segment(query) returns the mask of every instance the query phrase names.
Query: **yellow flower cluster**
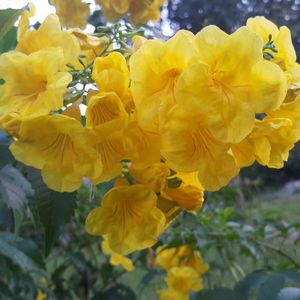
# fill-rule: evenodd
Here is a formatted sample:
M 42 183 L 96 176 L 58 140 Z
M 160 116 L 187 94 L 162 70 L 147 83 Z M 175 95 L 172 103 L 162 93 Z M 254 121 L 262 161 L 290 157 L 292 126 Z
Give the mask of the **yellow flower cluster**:
M 300 82 L 300 70 L 296 60 L 295 53 L 291 40 L 290 32 L 285 28 L 278 29 L 274 24 L 262 17 L 249 20 L 247 26 L 242 27 L 229 36 L 214 25 L 206 27 L 195 36 L 188 31 L 181 31 L 168 41 L 153 40 L 144 42 L 136 53 L 130 58 L 131 88 L 136 107 L 138 121 L 141 127 L 160 135 L 162 147 L 161 152 L 167 163 L 173 170 L 184 172 L 197 172 L 199 180 L 205 189 L 212 191 L 217 190 L 226 184 L 237 175 L 241 167 L 252 165 L 255 160 L 264 165 L 276 168 L 282 167 L 288 156 L 288 152 L 298 140 L 299 104 L 300 99 L 297 95 Z M 270 33 L 267 41 L 260 33 L 265 30 Z M 269 54 L 269 61 L 264 55 L 273 49 L 275 55 Z M 272 32 L 268 30 L 272 23 Z M 283 49 L 280 55 L 278 49 Z
M 83 29 L 86 27 L 87 23 L 86 19 L 90 14 L 90 9 L 88 4 L 84 3 L 80 0 L 51 0 L 51 4 L 53 4 L 54 5 L 56 9 L 56 13 L 59 17 L 62 24 L 67 27 L 78 27 Z
M 239 171 L 241 167 L 248 166 L 255 162 L 274 168 L 280 168 L 287 159 L 289 151 L 299 139 L 300 101 L 299 91 L 300 73 L 289 31 L 285 27 L 278 29 L 273 23 L 261 17 L 250 19 L 246 25 L 230 35 L 213 26 L 208 26 L 195 35 L 187 31 L 180 31 L 167 41 L 136 38 L 132 49 L 125 56 L 108 48 L 107 39 L 85 34 L 77 29 L 62 31 L 58 16 L 49 15 L 38 29 L 30 29 L 28 20 L 35 12 L 32 6 L 22 14 L 18 32 L 17 49 L 0 56 L 0 124 L 0 128 L 14 137 L 10 149 L 16 159 L 27 165 L 40 169 L 45 182 L 51 189 L 61 192 L 75 191 L 81 186 L 83 178 L 88 178 L 94 185 L 114 179 L 115 185 L 102 199 L 99 207 L 93 209 L 87 218 L 86 229 L 90 234 L 104 236 L 106 252 L 118 260 L 114 254 L 126 255 L 134 251 L 152 246 L 169 224 L 182 210 L 195 211 L 202 207 L 204 189 L 215 191 L 226 185 Z M 79 76 L 84 76 L 85 80 L 79 94 L 73 94 Z
M 203 260 L 199 251 L 195 251 L 188 246 L 181 246 L 178 248 L 167 248 L 159 247 L 157 250 L 157 256 L 155 261 L 156 265 L 162 268 L 168 272 L 166 280 L 168 289 L 159 291 L 160 299 L 165 300 L 173 299 L 184 300 L 188 300 L 190 291 L 199 291 L 203 288 L 202 279 L 202 275 L 208 271 L 209 267 Z
M 167 0 L 96 0 L 97 3 L 101 5 L 105 17 L 107 21 L 115 21 L 125 16 L 129 16 L 129 19 L 135 24 L 142 23 L 146 23 L 150 20 L 155 21 L 159 20 L 160 16 L 160 9 Z
M 158 21 L 160 18 L 160 9 L 167 0 L 95 0 L 95 2 L 101 5 L 106 21 L 116 21 L 124 17 L 128 17 L 131 22 L 135 24 L 146 23 L 149 21 Z M 90 10 L 89 5 L 81 0 L 51 0 L 51 4 L 55 6 L 57 15 L 58 15 L 62 24 L 67 27 L 78 27 L 84 29 L 87 24 L 87 18 L 90 14 Z

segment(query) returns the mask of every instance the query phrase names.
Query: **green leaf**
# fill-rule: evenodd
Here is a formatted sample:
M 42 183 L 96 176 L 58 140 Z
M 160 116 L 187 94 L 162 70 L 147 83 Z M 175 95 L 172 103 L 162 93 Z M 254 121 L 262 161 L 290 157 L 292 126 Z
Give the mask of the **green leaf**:
M 273 274 L 263 283 L 261 285 L 258 292 L 257 299 L 258 300 L 267 300 L 265 299 L 272 300 L 276 300 L 278 294 L 282 288 L 284 288 L 285 283 L 285 279 L 284 276 L 277 273 L 278 274 Z
M 33 196 L 34 192 L 31 187 L 30 183 L 26 179 L 19 170 L 9 165 L 8 165 L 0 170 L 0 189 L 1 197 L 6 203 L 10 208 L 15 209 L 20 211 L 24 208 L 26 203 L 29 196 Z
M 60 193 L 49 189 L 43 181 L 39 170 L 28 168 L 28 178 L 32 185 L 35 191 L 35 195 L 29 205 L 34 216 L 36 225 L 41 224 L 44 230 L 44 244 L 45 256 L 48 256 L 54 243 L 58 238 L 61 227 L 70 220 L 74 212 L 76 205 L 76 193 Z
M 240 300 L 245 299 L 247 298 L 242 298 L 240 294 L 235 291 L 228 289 L 223 288 L 219 288 L 214 290 L 201 292 L 194 295 L 193 299 L 196 300 Z
M 137 299 L 135 294 L 132 289 L 131 289 L 127 286 L 124 285 L 120 283 L 115 285 L 114 286 L 105 292 L 94 296 L 92 299 L 93 300 L 99 299 L 106 300 L 135 300 Z
M 5 299 L 10 300 L 8 299 L 13 299 L 13 295 L 9 289 L 6 283 L 5 283 L 1 281 L 0 282 L 0 299 Z
M 300 300 L 300 289 L 298 288 L 283 288 L 278 295 L 277 299 L 275 300 Z
M 37 272 L 45 276 L 44 272 L 45 266 L 43 258 L 39 250 L 35 244 L 30 240 L 26 239 L 26 240 L 22 238 L 9 233 L 0 233 L 0 255 L 10 259 L 15 263 L 25 272 Z
M 24 10 L 20 9 L 7 9 L 3 10 L 0 10 L 0 42 L 1 44 L 2 40 L 7 33 L 13 28 L 14 24 L 15 23 L 22 12 Z
M 15 48 L 17 43 L 17 29 L 16 27 L 12 27 L 5 36 L 1 39 L 0 44 L 0 53 L 2 53 L 6 52 Z M 0 85 L 5 83 L 0 81 Z
M 248 275 L 241 281 L 236 285 L 235 290 L 237 292 L 245 296 L 245 300 L 246 299 L 261 286 L 261 284 L 267 280 L 268 276 L 267 272 L 263 271 L 256 271 Z
M 280 271 L 280 275 L 281 273 L 288 281 L 292 281 L 293 283 L 297 283 L 299 286 L 300 288 L 300 273 L 295 270 L 290 269 L 288 270 L 284 270 Z

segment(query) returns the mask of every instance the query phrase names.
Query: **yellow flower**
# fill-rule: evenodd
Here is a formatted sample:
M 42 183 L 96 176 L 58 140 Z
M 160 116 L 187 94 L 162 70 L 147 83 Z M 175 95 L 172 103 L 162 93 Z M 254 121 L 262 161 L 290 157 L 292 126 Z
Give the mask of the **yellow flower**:
M 160 300 L 188 300 L 190 299 L 189 294 L 179 292 L 179 291 L 173 289 L 169 289 L 167 290 L 163 290 L 159 291 Z
M 60 109 L 63 105 L 63 96 L 69 83 L 72 78 L 70 74 L 65 72 L 59 72 L 63 65 L 63 54 L 62 49 L 53 49 L 43 50 L 27 55 L 17 52 L 9 52 L 0 56 L 0 78 L 5 79 L 5 84 L 0 86 L 0 114 L 18 113 L 22 119 L 23 118 L 48 114 L 51 111 Z
M 291 67 L 290 67 L 286 73 L 288 80 L 289 84 L 288 88 L 288 92 L 285 99 L 285 102 L 289 102 L 294 100 L 299 93 L 300 89 L 300 65 L 297 63 L 296 63 Z
M 132 271 L 134 270 L 134 266 L 131 260 L 128 258 L 124 256 L 119 254 L 112 251 L 109 245 L 108 240 L 106 236 L 104 236 L 104 239 L 102 243 L 102 249 L 105 254 L 111 256 L 110 259 L 110 263 L 114 266 L 120 265 L 127 271 Z
M 121 18 L 127 14 L 129 9 L 131 0 L 96 0 L 96 3 L 100 4 L 105 17 L 106 21 L 116 21 Z
M 197 171 L 192 173 L 177 173 L 173 176 L 168 179 L 171 180 L 180 180 L 181 182 L 179 187 L 175 186 L 176 187 L 168 186 L 161 192 L 161 196 L 169 200 L 174 201 L 182 208 L 188 211 L 196 211 L 200 209 L 203 203 L 204 190 L 199 181 Z
M 166 280 L 168 285 L 168 289 L 175 290 L 182 293 L 182 294 L 186 294 L 190 292 L 191 291 L 199 291 L 204 288 L 203 287 L 201 278 L 197 272 L 192 268 L 187 266 L 182 266 L 184 267 L 175 267 L 171 268 L 168 272 L 168 275 Z
M 116 21 L 123 17 L 128 16 L 131 22 L 135 24 L 140 23 L 146 23 L 151 20 L 151 21 L 155 21 L 159 20 L 160 16 L 160 9 L 167 0 L 156 0 L 152 1 L 146 0 L 96 0 L 97 3 L 101 5 L 106 21 Z
M 98 87 L 101 92 L 115 92 L 120 98 L 124 104 L 127 111 L 130 112 L 132 106 L 131 101 L 132 103 L 131 94 L 129 88 L 129 71 L 126 60 L 123 55 L 117 52 L 114 52 L 105 57 L 99 57 L 95 59 L 93 66 L 93 70 L 92 77 L 95 81 Z
M 294 99 L 282 104 L 279 109 L 268 113 L 263 120 L 257 120 L 253 130 L 249 136 L 239 143 L 231 146 L 232 151 L 238 166 L 242 167 L 251 165 L 255 160 L 265 166 L 272 168 L 281 168 L 284 166 L 284 162 L 288 160 L 289 151 L 293 148 L 295 143 L 300 140 L 300 94 Z
M 110 180 L 120 174 L 122 169 L 121 160 L 126 158 L 127 147 L 127 141 L 124 135 L 124 131 L 127 126 L 128 116 L 120 99 L 116 93 L 99 93 L 89 98 L 86 114 L 86 126 L 93 134 L 91 137 L 91 141 L 101 160 L 103 165 L 102 173 L 100 177 L 93 179 L 97 183 Z
M 9 113 L 1 116 L 0 117 L 0 130 L 2 130 L 6 132 L 10 135 L 16 137 L 18 137 L 20 128 L 21 122 L 19 118 L 19 114 L 15 113 Z
M 160 9 L 167 0 L 155 0 L 151 1 L 145 0 L 133 0 L 131 1 L 130 12 L 130 20 L 135 24 L 146 23 L 149 21 L 158 21 L 160 18 Z
M 128 153 L 128 157 L 136 168 L 140 169 L 150 167 L 148 166 L 160 162 L 160 155 L 161 139 L 159 134 L 154 132 L 148 131 L 143 129 L 139 126 L 134 118 L 132 118 L 129 123 L 124 135 L 128 138 L 129 144 L 130 153 Z
M 189 291 L 198 291 L 203 288 L 201 275 L 208 271 L 209 267 L 203 260 L 199 251 L 195 251 L 188 246 L 184 245 L 177 248 L 167 248 L 159 247 L 157 250 L 157 256 L 155 261 L 156 265 L 161 267 L 168 271 L 168 275 L 166 280 L 168 285 L 168 289 L 164 291 L 160 291 L 160 295 L 161 299 L 189 299 Z
M 15 158 L 25 164 L 41 170 L 43 179 L 48 186 L 52 189 L 61 192 L 70 192 L 76 190 L 81 186 L 83 177 L 97 177 L 101 172 L 101 162 L 98 161 L 96 152 L 90 146 L 86 131 L 76 119 L 63 115 L 54 115 L 37 117 L 22 122 L 19 134 L 19 138 L 11 144 L 10 149 Z
M 175 97 L 182 108 L 193 112 L 197 111 L 201 114 L 205 114 L 209 116 L 207 120 L 209 129 L 214 137 L 223 142 L 237 143 L 246 137 L 254 128 L 255 113 L 264 113 L 278 108 L 283 101 L 286 94 L 286 78 L 282 70 L 274 63 L 264 60 L 262 52 L 263 44 L 261 38 L 246 27 L 242 27 L 232 34 L 228 35 L 215 26 L 208 26 L 198 33 L 195 39 L 198 49 L 197 61 L 180 76 L 175 89 Z
M 90 11 L 88 3 L 84 3 L 80 0 L 51 0 L 52 4 L 54 5 L 56 9 L 56 13 L 59 17 L 62 24 L 63 25 L 67 27 L 78 27 L 83 29 L 85 28 L 87 23 L 86 18 L 90 15 Z
M 300 130 L 299 132 L 300 126 L 300 95 L 299 93 L 293 101 L 291 101 L 283 103 L 279 109 L 268 113 L 268 117 L 269 116 L 273 118 L 286 118 L 290 119 L 293 124 L 294 132 L 296 136 L 296 140 L 297 142 L 300 138 Z
M 96 57 L 101 55 L 107 46 L 108 42 L 108 41 L 107 37 L 99 37 L 92 35 L 84 33 L 84 32 L 77 28 L 69 30 L 71 34 L 75 36 L 78 41 L 80 45 L 81 50 L 81 54 L 86 56 L 87 57 L 82 59 L 86 65 L 92 62 Z
M 238 174 L 239 169 L 236 165 L 233 157 L 229 152 L 231 144 L 223 143 L 214 138 L 207 124 L 207 120 L 210 116 L 191 113 L 184 110 L 177 105 L 167 115 L 161 131 L 163 143 L 162 155 L 165 157 L 170 168 L 178 172 L 198 172 L 198 177 L 201 184 L 205 189 L 213 191 L 225 186 L 232 178 Z
M 169 200 L 161 196 L 159 196 L 157 202 L 157 207 L 162 211 L 165 216 L 166 220 L 166 226 L 167 226 L 179 215 L 182 210 L 178 204 L 174 201 L 173 200 Z
M 21 15 L 21 17 L 18 25 L 17 40 L 20 40 L 23 36 L 28 30 L 30 23 L 29 19 L 34 16 L 35 16 L 36 11 L 35 6 L 33 3 L 29 2 L 28 5 L 28 10 L 24 10 Z
M 192 268 L 200 275 L 204 274 L 209 270 L 209 266 L 203 260 L 199 251 L 194 250 L 188 246 L 184 245 L 177 248 L 167 248 L 159 247 L 156 252 L 157 254 L 155 261 L 156 265 L 161 267 L 167 271 L 174 267 L 180 267 L 187 266 Z
M 57 15 L 52 14 L 48 16 L 38 29 L 28 29 L 29 23 L 28 18 L 33 15 L 28 15 L 28 11 L 24 11 L 21 17 L 20 24 L 25 23 L 21 28 L 19 24 L 18 43 L 16 50 L 27 54 L 39 51 L 39 50 L 49 48 L 54 48 L 61 47 L 63 51 L 64 57 L 64 64 L 76 64 L 80 53 L 80 48 L 79 43 L 76 39 L 71 33 L 61 30 L 61 26 Z M 27 24 L 27 27 L 24 26 Z
M 166 187 L 167 182 L 167 178 L 169 175 L 170 171 L 167 165 L 163 163 L 156 163 L 154 164 L 149 166 L 145 168 L 136 168 L 133 164 L 130 168 L 130 173 L 132 177 L 140 183 L 146 184 L 148 186 L 156 192 L 159 192 Z
M 236 157 L 237 163 L 241 166 L 248 166 L 247 162 L 249 159 L 252 164 L 255 159 L 262 165 L 272 168 L 282 168 L 285 161 L 287 161 L 289 152 L 294 146 L 294 144 L 297 140 L 297 134 L 292 121 L 288 118 L 278 118 L 266 117 L 263 121 L 257 120 L 256 125 L 253 131 L 245 141 L 243 141 L 239 144 L 232 146 L 233 152 Z M 244 156 L 238 155 L 242 152 Z
M 156 251 L 156 256 L 155 263 L 158 267 L 159 266 L 167 271 L 172 268 L 177 266 L 181 266 L 185 261 L 185 258 L 188 257 L 193 250 L 187 246 L 184 245 L 177 248 L 165 248 L 162 246 L 158 247 Z
M 36 300 L 43 300 L 47 299 L 47 295 L 46 294 L 41 291 L 43 290 L 38 289 L 37 295 L 36 296 Z
M 138 35 L 136 35 L 132 38 L 133 44 L 132 49 L 132 53 L 136 52 L 147 40 L 146 38 Z
M 130 57 L 131 89 L 137 112 L 138 122 L 143 129 L 158 132 L 160 124 L 168 110 L 176 103 L 176 99 L 174 93 L 177 81 L 181 74 L 192 62 L 195 54 L 194 45 L 194 38 L 193 34 L 187 31 L 178 31 L 176 35 L 166 42 L 158 40 L 151 40 L 145 41 L 135 53 Z
M 107 235 L 108 241 L 111 248 L 114 252 L 124 255 L 128 254 L 136 250 L 140 250 L 151 246 L 156 243 L 157 236 L 162 233 L 165 227 L 165 218 L 162 212 L 156 207 L 157 197 L 155 193 L 145 185 L 137 185 L 116 187 L 112 189 L 105 195 L 101 201 L 101 206 L 91 211 L 86 220 L 86 230 L 93 235 Z
M 273 62 L 277 64 L 285 71 L 292 67 L 296 62 L 296 53 L 292 41 L 290 30 L 285 26 L 278 28 L 274 23 L 262 16 L 258 16 L 253 18 L 249 18 L 247 21 L 247 25 L 251 30 L 257 34 L 263 39 L 264 45 L 268 43 L 269 39 L 269 35 L 272 35 L 272 40 L 278 52 L 274 52 L 266 49 L 265 51 L 273 55 L 272 63 Z

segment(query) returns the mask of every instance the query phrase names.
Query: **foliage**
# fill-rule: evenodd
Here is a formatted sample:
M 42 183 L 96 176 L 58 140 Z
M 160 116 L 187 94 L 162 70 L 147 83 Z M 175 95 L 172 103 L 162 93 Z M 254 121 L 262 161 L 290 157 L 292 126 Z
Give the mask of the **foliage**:
M 156 0 L 139 6 L 139 2 L 125 1 L 107 8 L 103 2 L 104 16 L 110 20 L 125 18 L 121 23 L 100 26 L 97 12 L 89 19 L 96 24 L 95 33 L 88 35 L 78 30 L 62 31 L 58 17 L 53 15 L 34 29 L 28 27 L 29 18 L 35 13 L 31 4 L 24 10 L 0 10 L 0 53 L 15 48 L 17 31 L 13 26 L 20 14 L 17 50 L 0 56 L 1 69 L 0 87 L 2 91 L 0 126 L 10 137 L 0 134 L 0 299 L 24 299 L 153 299 L 176 296 L 181 299 L 244 300 L 300 300 L 300 223 L 290 218 L 286 221 L 276 209 L 258 212 L 252 211 L 254 189 L 261 184 L 244 177 L 256 171 L 256 167 L 246 171 L 229 186 L 224 187 L 242 168 L 255 162 L 271 168 L 282 167 L 298 138 L 299 100 L 285 91 L 297 94 L 297 65 L 288 31 L 281 30 L 264 18 L 254 18 L 242 29 L 229 36 L 216 27 L 207 27 L 195 38 L 191 33 L 182 31 L 166 42 L 154 40 L 147 43 L 141 35 L 150 30 L 146 27 L 137 28 L 127 22 L 127 18 L 134 22 L 157 19 L 159 8 L 164 1 Z M 254 1 L 230 2 L 226 12 L 213 2 L 191 1 L 169 1 L 169 16 L 177 25 L 198 31 L 199 21 L 177 13 L 191 10 L 187 15 L 203 14 L 202 25 L 206 25 L 217 17 L 218 25 L 229 31 L 236 28 L 264 4 Z M 74 13 L 65 19 L 65 2 L 55 0 L 57 13 L 65 24 L 72 21 L 84 28 L 89 7 L 80 1 L 74 0 Z M 157 260 L 163 251 L 177 255 L 170 268 L 162 266 Z M 278 6 L 278 1 L 267 1 L 269 14 L 280 7 L 284 11 L 287 6 Z M 246 99 L 238 84 L 250 86 Z M 273 27 L 266 37 L 256 29 Z M 231 101 L 224 105 L 224 96 L 238 105 L 231 107 Z M 233 68 L 228 53 L 237 54 L 232 58 Z M 296 21 L 293 13 L 285 15 Z M 102 238 L 88 236 L 85 231 L 97 236 Z M 209 74 L 210 68 L 215 68 L 215 73 Z M 216 100 L 214 105 L 205 98 Z M 210 40 L 217 44 L 211 48 Z M 85 115 L 79 106 L 86 108 Z M 294 12 L 299 8 L 294 2 Z M 242 43 L 248 47 L 236 47 Z M 231 13 L 239 18 L 230 18 Z M 243 126 L 236 128 L 242 120 Z

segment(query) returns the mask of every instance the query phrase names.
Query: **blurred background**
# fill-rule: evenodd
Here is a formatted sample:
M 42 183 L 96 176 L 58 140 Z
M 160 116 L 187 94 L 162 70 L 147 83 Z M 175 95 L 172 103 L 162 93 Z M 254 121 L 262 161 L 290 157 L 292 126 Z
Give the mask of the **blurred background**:
M 105 184 L 92 190 L 85 186 L 76 194 L 77 204 L 71 199 L 63 199 L 75 206 L 74 215 L 66 208 L 64 212 L 68 215 L 68 219 L 62 219 L 57 212 L 56 204 L 61 200 L 51 193 L 52 204 L 46 201 L 36 204 L 31 200 L 30 189 L 20 178 L 31 173 L 13 160 L 9 154 L 1 152 L 0 167 L 4 167 L 9 162 L 20 171 L 14 174 L 0 170 L 0 237 L 3 247 L 0 246 L 0 299 L 12 299 L 16 300 L 31 299 L 91 299 L 126 300 L 141 299 L 150 300 L 157 299 L 157 290 L 164 286 L 165 273 L 153 267 L 154 250 L 144 251 L 131 255 L 137 269 L 129 274 L 119 267 L 112 267 L 108 262 L 107 257 L 101 254 L 100 240 L 87 235 L 84 229 L 84 221 L 91 207 L 97 204 L 107 189 Z M 182 214 L 168 231 L 161 238 L 159 244 L 177 246 L 186 243 L 200 250 L 205 261 L 209 263 L 211 269 L 204 278 L 206 288 L 224 287 L 231 288 L 253 270 L 264 269 L 280 272 L 285 268 L 295 268 L 300 270 L 300 255 L 299 251 L 300 235 L 300 143 L 290 153 L 290 157 L 284 168 L 279 170 L 265 168 L 256 164 L 252 167 L 243 169 L 240 175 L 227 187 L 218 192 L 206 194 L 206 201 L 202 210 L 195 215 Z M 167 38 L 180 29 L 188 29 L 195 33 L 211 23 L 229 33 L 246 23 L 249 17 L 263 15 L 279 26 L 285 25 L 289 27 L 292 33 L 294 45 L 300 58 L 300 0 L 229 0 L 169 0 L 163 8 L 161 22 L 149 26 L 156 36 Z M 21 189 L 17 190 L 20 196 L 16 199 L 22 201 L 26 198 L 26 209 L 8 207 L 5 201 L 1 181 L 7 181 L 8 176 L 24 183 Z M 45 241 L 52 250 L 46 249 L 46 259 L 41 253 L 45 250 L 44 231 L 32 221 L 34 212 L 45 207 L 51 206 L 53 216 L 49 216 L 49 223 L 56 223 L 55 232 L 50 231 L 51 241 Z M 54 7 L 50 6 L 47 0 L 32 0 L 37 9 L 37 15 L 31 22 L 37 26 L 48 14 L 55 11 Z M 98 6 L 92 4 L 91 9 L 92 13 L 87 31 L 92 32 L 94 27 L 106 24 Z M 18 0 L 0 0 L 0 9 L 24 7 L 28 1 Z M 14 246 L 20 250 L 16 255 L 9 247 L 4 249 L 5 242 L 12 247 L 10 237 L 1 233 L 9 231 L 20 236 Z M 8 143 L 5 135 L 0 132 L 2 152 Z M 291 276 L 300 282 L 300 275 Z M 40 292 L 47 296 L 38 298 Z M 204 299 L 197 296 L 193 299 Z

